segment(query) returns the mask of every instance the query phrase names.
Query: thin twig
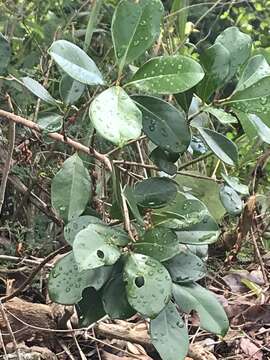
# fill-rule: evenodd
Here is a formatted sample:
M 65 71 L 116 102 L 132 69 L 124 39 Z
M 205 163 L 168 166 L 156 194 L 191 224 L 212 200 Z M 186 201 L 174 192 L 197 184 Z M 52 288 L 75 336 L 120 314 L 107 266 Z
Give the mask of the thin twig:
M 264 281 L 265 285 L 268 285 L 268 278 L 265 270 L 263 261 L 258 247 L 254 233 L 254 229 L 252 227 L 251 232 L 251 237 L 254 247 L 256 255 L 260 264 L 260 266 Z

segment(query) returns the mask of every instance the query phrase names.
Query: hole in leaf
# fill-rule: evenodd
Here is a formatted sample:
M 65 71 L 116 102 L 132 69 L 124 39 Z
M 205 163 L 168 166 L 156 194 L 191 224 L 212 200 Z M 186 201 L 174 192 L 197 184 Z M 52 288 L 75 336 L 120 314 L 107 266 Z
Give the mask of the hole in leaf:
M 100 250 L 97 250 L 97 256 L 102 259 L 104 258 L 104 252 Z
M 141 288 L 144 284 L 145 283 L 144 278 L 143 276 L 139 276 L 135 278 L 135 285 L 139 288 Z

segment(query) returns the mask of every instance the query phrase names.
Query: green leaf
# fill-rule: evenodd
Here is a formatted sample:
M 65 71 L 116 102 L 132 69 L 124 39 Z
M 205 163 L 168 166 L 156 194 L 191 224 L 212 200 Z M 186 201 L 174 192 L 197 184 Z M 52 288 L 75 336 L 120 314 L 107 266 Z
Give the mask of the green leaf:
M 243 205 L 242 201 L 240 197 L 234 189 L 229 186 L 226 185 L 222 185 L 220 189 L 220 199 L 224 207 L 230 215 L 235 216 L 239 215 L 242 211 L 243 209 Z
M 204 78 L 200 84 L 196 87 L 196 91 L 200 98 L 207 101 L 212 94 L 221 87 L 223 87 L 225 81 L 229 74 L 230 70 L 230 53 L 221 43 L 217 43 L 206 49 L 200 56 L 200 61 L 206 73 Z
M 140 136 L 142 128 L 142 116 L 141 112 L 125 91 L 120 86 L 115 86 L 106 90 L 97 96 L 92 102 L 89 109 L 89 115 L 94 126 L 101 136 L 117 145 L 122 146 L 129 140 L 138 138 Z
M 229 73 L 226 80 L 230 80 L 236 73 L 239 67 L 245 63 L 248 59 L 250 55 L 251 51 L 252 43 L 250 36 L 242 32 L 236 27 L 229 27 L 222 32 L 217 38 L 215 42 L 216 44 L 218 43 L 224 46 L 228 51 L 230 55 L 230 68 Z
M 227 164 L 233 166 L 237 164 L 238 160 L 238 153 L 236 145 L 233 142 L 223 135 L 215 131 L 206 128 L 202 128 L 198 127 L 197 129 L 205 142 L 218 158 Z
M 200 318 L 200 325 L 204 330 L 220 335 L 224 336 L 228 331 L 229 323 L 225 312 L 222 306 L 218 301 L 214 294 L 195 283 L 184 285 L 173 284 L 173 292 L 175 300 L 180 309 L 185 312 L 188 313 L 193 310 L 197 312 Z
M 109 315 L 111 319 L 127 319 L 134 315 L 135 313 L 134 309 L 132 309 L 128 302 L 125 290 L 125 283 L 124 285 L 122 274 L 119 274 L 114 277 L 107 283 L 103 289 L 102 294 L 102 300 L 105 311 Z
M 150 332 L 151 340 L 155 348 L 158 352 L 163 360 L 184 360 L 188 352 L 189 343 L 188 332 L 181 317 L 178 312 L 175 305 L 171 302 L 170 301 L 166 307 L 163 310 L 156 318 L 150 321 Z
M 82 292 L 86 287 L 91 286 L 97 290 L 101 288 L 111 275 L 112 269 L 111 267 L 101 267 L 97 269 L 80 272 L 74 258 L 73 251 L 58 260 L 50 272 L 48 284 L 49 295 L 51 300 L 57 303 L 68 305 L 72 305 L 78 302 L 82 297 Z
M 85 89 L 85 85 L 75 80 L 69 76 L 68 75 L 64 75 L 61 80 L 60 82 L 59 89 L 60 95 L 65 104 L 70 105 L 75 103 L 82 95 Z
M 190 107 L 193 97 L 193 89 L 191 89 L 187 91 L 182 93 L 174 94 L 175 99 L 179 105 L 187 114 Z
M 121 68 L 127 63 L 131 63 L 142 54 L 151 46 L 158 36 L 160 32 L 161 19 L 164 11 L 162 3 L 160 0 L 154 0 L 150 1 L 148 0 L 137 2 L 130 0 L 121 0 L 117 6 L 112 19 L 112 37 L 116 58 Z
M 84 270 L 97 268 L 104 265 L 113 265 L 117 261 L 121 254 L 117 246 L 126 246 L 129 240 L 125 232 L 110 227 L 106 225 L 95 223 L 97 224 L 92 223 L 78 233 L 75 238 L 73 245 L 74 256 L 80 271 Z
M 22 77 L 21 80 L 23 84 L 28 90 L 39 98 L 48 103 L 53 105 L 57 105 L 57 102 L 44 87 L 35 80 L 29 77 Z
M 80 48 L 74 44 L 68 41 L 64 40 L 56 40 L 51 46 L 48 51 L 48 52 L 61 69 L 65 72 L 72 78 L 84 84 L 91 85 L 104 85 L 104 81 L 100 72 L 93 60 Z
M 11 55 L 11 49 L 10 45 L 8 41 L 3 35 L 0 31 L 0 75 L 2 75 L 5 73 L 6 69 L 9 64 Z
M 96 322 L 102 318 L 106 315 L 101 299 L 100 295 L 94 288 L 90 287 L 87 287 L 83 292 L 82 298 L 78 304 L 76 305 L 76 309 L 78 313 L 80 327 L 87 327 Z
M 150 256 L 160 261 L 164 261 L 169 259 L 179 252 L 179 246 L 177 237 L 175 233 L 171 230 L 166 228 L 160 227 L 157 227 L 150 229 L 145 232 L 143 237 L 138 240 L 134 245 L 134 252 Z
M 130 254 L 124 268 L 124 281 L 126 284 L 126 289 L 128 301 L 133 308 L 144 316 L 152 318 L 156 317 L 169 301 L 171 297 L 171 292 L 172 284 L 171 279 L 167 270 L 160 262 L 147 256 L 139 254 Z
M 227 175 L 222 173 L 223 174 L 221 174 L 226 183 L 238 193 L 244 195 L 249 195 L 249 188 L 247 185 L 241 184 L 239 178 L 230 176 Z
M 249 128 L 253 128 L 256 133 L 256 137 L 257 136 L 264 142 L 268 144 L 270 144 L 270 128 L 257 116 L 253 114 L 247 114 L 247 118 L 245 119 L 246 123 L 249 122 Z
M 149 96 L 133 96 L 134 100 L 142 112 L 143 120 L 143 130 L 150 139 L 151 141 L 165 150 L 176 153 L 183 153 L 189 146 L 191 140 L 189 128 L 185 113 L 177 109 L 168 103 L 158 98 Z
M 197 256 L 183 246 L 181 246 L 180 253 L 164 263 L 164 265 L 168 270 L 171 276 L 173 282 L 180 283 L 184 283 L 199 280 L 205 276 L 206 272 L 206 268 L 203 261 Z
M 160 170 L 170 175 L 175 175 L 177 172 L 177 166 L 171 161 L 170 160 L 170 154 L 161 149 L 162 148 L 156 147 L 151 153 L 149 158 Z
M 226 112 L 222 109 L 215 108 L 210 106 L 206 106 L 208 107 L 203 108 L 203 111 L 212 115 L 221 123 L 226 125 L 227 124 L 236 123 L 238 122 L 236 117 L 235 117 L 229 113 Z
M 249 114 L 239 110 L 234 110 L 234 112 L 237 116 L 245 133 L 246 134 L 250 141 L 254 141 L 254 139 L 256 139 L 258 135 L 257 131 L 253 124 L 249 119 Z
M 141 206 L 147 208 L 159 208 L 165 205 L 170 202 L 174 199 L 176 195 L 178 190 L 177 185 L 173 180 L 163 177 L 154 177 L 138 182 L 137 182 L 134 188 L 134 192 L 137 203 Z
M 130 186 L 126 185 L 124 189 L 123 194 L 124 195 L 126 199 L 130 209 L 137 221 L 140 225 L 144 226 L 144 221 L 139 211 L 136 200 L 133 190 Z
M 161 209 L 154 210 L 152 214 L 152 222 L 156 225 L 167 227 L 175 230 L 178 237 L 178 242 L 186 244 L 203 245 L 212 243 L 216 241 L 219 235 L 218 226 L 214 219 L 212 218 L 204 204 L 202 202 L 190 195 L 178 192 L 175 200 L 170 202 L 167 206 Z
M 37 123 L 41 129 L 44 133 L 50 133 L 59 131 L 62 128 L 63 124 L 63 117 L 60 115 L 56 113 L 46 113 L 46 114 L 41 116 L 37 119 Z
M 52 181 L 51 192 L 51 197 L 52 205 L 66 222 L 78 217 L 82 214 L 91 196 L 91 179 L 87 170 L 84 166 L 82 161 L 77 153 L 76 153 L 64 162 L 63 167 L 55 176 Z
M 181 56 L 162 56 L 160 57 L 152 58 L 143 65 L 135 74 L 131 81 L 131 82 L 126 85 L 136 85 L 139 89 L 157 94 L 173 94 L 183 92 L 191 88 L 201 81 L 204 76 L 204 72 L 200 65 L 196 61 L 189 57 Z
M 76 236 L 81 230 L 85 229 L 88 225 L 93 224 L 104 224 L 104 222 L 98 218 L 93 216 L 85 215 L 86 216 L 81 216 L 69 222 L 64 228 L 64 237 L 67 242 L 72 246 Z

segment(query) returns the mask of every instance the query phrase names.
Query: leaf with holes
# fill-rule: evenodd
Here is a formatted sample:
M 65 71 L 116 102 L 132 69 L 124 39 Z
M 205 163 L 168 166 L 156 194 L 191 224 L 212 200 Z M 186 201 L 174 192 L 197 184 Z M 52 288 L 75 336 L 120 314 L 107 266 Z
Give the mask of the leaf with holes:
M 199 285 L 194 283 L 183 285 L 173 284 L 173 293 L 175 300 L 181 311 L 188 313 L 194 309 L 198 314 L 200 319 L 200 325 L 204 330 L 220 335 L 224 336 L 228 331 L 229 323 L 225 312 L 222 306 L 218 301 L 214 294 Z
M 87 327 L 101 319 L 106 315 L 101 298 L 100 293 L 96 291 L 93 287 L 88 287 L 83 291 L 82 298 L 76 306 L 77 314 L 78 312 L 79 323 L 80 327 Z
M 126 63 L 130 64 L 150 47 L 158 36 L 160 32 L 161 18 L 164 11 L 162 3 L 160 0 L 156 0 L 135 2 L 131 0 L 121 0 L 117 6 L 112 19 L 112 38 L 116 57 L 121 70 Z
M 230 176 L 227 175 L 222 173 L 223 174 L 221 174 L 226 183 L 238 193 L 244 195 L 249 195 L 249 188 L 247 185 L 241 184 L 239 178 Z
M 104 81 L 102 75 L 94 62 L 81 48 L 70 42 L 65 40 L 56 40 L 51 46 L 48 51 L 54 61 L 58 64 L 61 69 L 65 72 L 72 78 L 84 84 L 91 85 L 104 85 Z
M 39 98 L 48 103 L 53 105 L 57 105 L 57 100 L 53 98 L 47 90 L 40 84 L 35 80 L 29 77 L 25 77 L 21 78 L 22 83 L 28 90 Z
M 37 119 L 37 123 L 42 131 L 45 133 L 57 132 L 58 131 L 62 128 L 63 124 L 63 118 L 61 115 L 54 113 L 46 113 L 46 114 L 41 116 Z
M 11 55 L 11 49 L 10 45 L 8 41 L 3 35 L 0 31 L 0 75 L 2 75 L 5 73 L 6 69 L 9 64 Z
M 92 102 L 89 109 L 89 116 L 95 128 L 102 137 L 122 147 L 128 140 L 137 138 L 140 136 L 142 128 L 142 116 L 141 112 L 125 91 L 120 86 L 115 86 L 106 90 L 97 96 Z
M 229 165 L 234 166 L 237 164 L 238 160 L 238 151 L 236 145 L 230 140 L 225 136 L 213 130 L 198 127 L 197 129 L 205 142 L 217 157 L 224 162 Z
M 149 137 L 151 141 L 165 150 L 176 153 L 183 153 L 189 146 L 191 139 L 188 123 L 184 112 L 175 108 L 175 107 L 159 98 L 148 96 L 132 96 L 133 99 L 142 112 L 143 128 L 144 133 Z
M 206 268 L 203 261 L 197 256 L 186 248 L 185 246 L 181 246 L 178 252 L 180 253 L 176 255 L 172 258 L 164 263 L 164 265 L 168 270 L 171 276 L 173 282 L 180 283 L 184 283 L 199 280 L 205 276 L 206 272 Z
M 68 305 L 72 305 L 78 302 L 82 297 L 82 292 L 86 287 L 91 286 L 97 290 L 101 288 L 111 275 L 112 267 L 101 267 L 97 269 L 80 272 L 79 273 L 78 266 L 75 261 L 73 253 L 71 252 L 58 260 L 50 272 L 48 284 L 49 295 L 51 300 L 57 303 Z
M 227 185 L 222 185 L 220 188 L 220 199 L 224 207 L 230 215 L 235 216 L 239 215 L 242 212 L 243 208 L 243 203 L 240 197 L 234 189 Z
M 152 318 L 156 317 L 169 301 L 171 297 L 171 292 L 172 284 L 171 279 L 167 270 L 159 261 L 147 256 L 139 254 L 130 254 L 124 267 L 124 281 L 126 284 L 126 291 L 129 304 L 142 315 Z
M 65 104 L 70 105 L 75 103 L 82 95 L 85 90 L 85 85 L 75 80 L 69 76 L 68 75 L 64 75 L 61 80 L 60 82 L 59 89 L 60 95 Z
M 179 252 L 179 246 L 177 237 L 173 230 L 161 227 L 156 227 L 146 231 L 143 236 L 143 237 L 138 240 L 134 245 L 134 252 L 150 256 L 160 261 L 164 261 L 169 259 Z
M 93 224 L 105 224 L 102 220 L 96 217 L 88 215 L 84 215 L 77 218 L 69 222 L 64 228 L 64 237 L 67 242 L 72 246 L 76 236 L 80 231 L 88 227 L 88 225 Z
M 222 109 L 215 108 L 210 106 L 206 106 L 208 107 L 203 108 L 203 111 L 212 115 L 222 124 L 226 124 L 237 123 L 237 118 L 230 114 L 231 113 L 226 112 Z
M 134 194 L 137 202 L 141 207 L 150 208 L 159 208 L 164 206 L 175 198 L 178 189 L 177 185 L 173 180 L 163 177 L 153 177 L 136 183 L 134 189 Z
M 82 214 L 91 196 L 91 179 L 88 172 L 78 154 L 76 153 L 65 161 L 63 167 L 55 176 L 52 181 L 51 192 L 51 197 L 52 205 L 66 222 L 78 217 Z
M 163 310 L 156 318 L 150 321 L 150 332 L 151 340 L 155 348 L 158 352 L 163 360 L 183 360 L 187 354 L 189 345 L 188 331 L 179 313 L 176 308 L 175 304 L 169 302 L 167 306 Z
M 134 85 L 144 91 L 157 94 L 173 94 L 183 92 L 190 89 L 202 80 L 204 76 L 204 72 L 199 63 L 189 57 L 182 56 L 164 56 L 153 58 L 148 61 L 136 72 L 131 81 L 126 85 Z
M 104 265 L 113 265 L 117 261 L 121 254 L 121 253 L 117 246 L 126 246 L 129 240 L 125 232 L 110 227 L 106 225 L 96 223 L 96 224 L 92 223 L 86 228 L 80 231 L 75 237 L 73 245 L 74 256 L 80 271 L 97 268 Z
M 174 176 L 177 172 L 177 166 L 169 159 L 171 158 L 170 153 L 169 153 L 158 147 L 151 152 L 151 153 L 149 157 L 152 162 L 162 171 L 169 175 Z

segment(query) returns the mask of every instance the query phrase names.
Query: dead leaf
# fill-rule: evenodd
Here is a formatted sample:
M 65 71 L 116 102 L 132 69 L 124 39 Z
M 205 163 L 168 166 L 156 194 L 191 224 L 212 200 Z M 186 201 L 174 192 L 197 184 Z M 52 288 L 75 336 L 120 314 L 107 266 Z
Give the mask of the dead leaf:
M 263 354 L 259 347 L 252 342 L 249 338 L 241 338 L 240 342 L 240 346 L 242 350 L 246 355 L 250 356 L 250 359 L 255 360 L 262 360 L 263 358 Z

